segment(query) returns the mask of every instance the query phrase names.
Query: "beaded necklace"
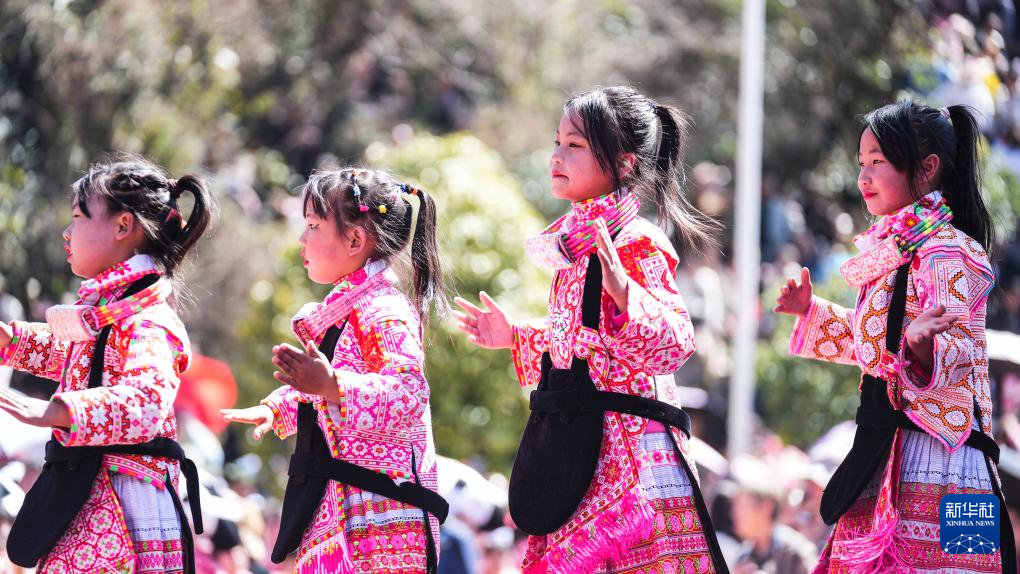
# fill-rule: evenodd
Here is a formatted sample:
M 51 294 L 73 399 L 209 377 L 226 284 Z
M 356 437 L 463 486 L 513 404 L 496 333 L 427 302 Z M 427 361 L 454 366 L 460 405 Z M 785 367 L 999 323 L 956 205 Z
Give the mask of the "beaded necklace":
M 117 323 L 126 318 L 139 313 L 146 308 L 167 299 L 172 291 L 172 286 L 169 280 L 161 278 L 153 285 L 135 294 L 123 299 L 93 307 L 89 307 L 83 311 L 82 317 L 86 321 L 87 325 L 97 332 L 109 325 Z M 106 301 L 105 297 L 102 301 Z
M 856 238 L 853 243 L 864 251 L 842 264 L 840 271 L 851 287 L 861 287 L 910 260 L 918 247 L 952 221 L 953 213 L 940 193 L 935 191 L 920 200 L 885 217 Z
M 559 242 L 562 252 L 572 261 L 576 261 L 582 256 L 594 250 L 596 243 L 595 220 L 588 220 L 575 223 L 570 230 L 560 235 Z M 627 194 L 621 201 L 607 209 L 601 216 L 604 220 L 611 236 L 618 232 L 635 218 L 639 210 L 640 203 L 634 194 Z

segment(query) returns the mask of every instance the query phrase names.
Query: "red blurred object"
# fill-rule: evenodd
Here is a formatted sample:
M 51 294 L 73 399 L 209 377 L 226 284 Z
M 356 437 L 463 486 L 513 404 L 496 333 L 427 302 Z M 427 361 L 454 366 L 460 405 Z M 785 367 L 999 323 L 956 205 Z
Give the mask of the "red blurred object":
M 219 409 L 234 407 L 237 399 L 237 387 L 236 382 L 228 363 L 198 354 L 192 356 L 189 368 L 182 376 L 181 385 L 174 405 L 176 409 L 188 411 L 215 433 L 223 432 L 227 424 L 219 415 Z

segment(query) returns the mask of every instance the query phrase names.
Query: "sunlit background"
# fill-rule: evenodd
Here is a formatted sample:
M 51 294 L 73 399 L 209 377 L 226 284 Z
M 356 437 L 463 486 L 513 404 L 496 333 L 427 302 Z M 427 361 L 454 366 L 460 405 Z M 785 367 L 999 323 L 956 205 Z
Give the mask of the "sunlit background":
M 300 305 L 324 295 L 304 274 L 296 240 L 303 224 L 296 190 L 315 168 L 353 164 L 382 167 L 436 195 L 441 207 L 441 243 L 454 292 L 473 299 L 483 288 L 520 318 L 543 315 L 550 277 L 525 260 L 521 243 L 567 208 L 549 195 L 548 159 L 562 104 L 569 95 L 598 85 L 629 84 L 656 100 L 681 106 L 693 119 L 687 190 L 695 205 L 727 226 L 718 251 L 699 256 L 683 252 L 678 281 L 697 328 L 698 352 L 676 376 L 696 423 L 708 491 L 727 473 L 729 383 L 734 364 L 730 347 L 741 311 L 734 265 L 741 3 L 729 0 L 595 0 L 407 1 L 385 0 L 56 1 L 4 0 L 0 5 L 0 319 L 41 319 L 47 306 L 72 299 L 77 284 L 66 264 L 59 233 L 70 221 L 70 184 L 105 151 L 141 152 L 178 176 L 197 172 L 208 178 L 220 206 L 220 217 L 188 267 L 183 315 L 196 351 L 204 357 L 182 386 L 177 409 L 189 452 L 219 483 L 224 500 L 244 500 L 250 513 L 223 517 L 241 525 L 242 543 L 223 550 L 204 540 L 211 569 L 263 572 L 291 444 L 270 437 L 256 444 L 247 429 L 225 427 L 215 414 L 223 406 L 255 404 L 274 388 L 270 347 L 291 337 L 290 317 Z M 766 3 L 760 221 L 760 275 L 753 430 L 749 454 L 785 468 L 789 523 L 819 543 L 816 490 L 849 446 L 844 428 L 818 440 L 856 410 L 859 369 L 793 359 L 785 351 L 792 320 L 770 314 L 778 280 L 807 265 L 822 295 L 850 305 L 854 295 L 838 274 L 851 238 L 868 225 L 856 185 L 858 116 L 884 103 L 911 96 L 935 105 L 966 103 L 982 113 L 985 198 L 997 220 L 996 277 L 988 322 L 1000 443 L 1020 447 L 1020 349 L 1011 337 L 1020 332 L 1020 247 L 1015 226 L 1020 203 L 1020 21 L 1012 1 L 770 0 Z M 427 356 L 435 437 L 440 454 L 465 462 L 502 488 L 529 410 L 506 353 L 472 348 L 443 316 L 435 316 Z M 42 438 L 0 414 L 0 496 L 30 482 L 42 456 Z M 487 530 L 464 519 L 476 533 L 473 572 L 511 572 L 518 562 L 511 529 Z M 54 384 L 14 372 L 9 385 L 45 397 Z M 0 541 L 16 508 L 0 499 Z M 1004 475 L 1017 475 L 1020 467 L 1006 453 Z

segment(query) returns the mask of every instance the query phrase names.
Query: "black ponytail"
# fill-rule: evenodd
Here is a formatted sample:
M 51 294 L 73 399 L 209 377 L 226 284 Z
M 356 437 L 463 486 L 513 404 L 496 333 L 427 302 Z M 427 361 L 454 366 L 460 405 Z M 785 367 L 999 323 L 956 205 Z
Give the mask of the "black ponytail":
M 715 244 L 713 234 L 720 229 L 719 224 L 698 211 L 685 195 L 686 173 L 684 165 L 690 121 L 686 115 L 676 107 L 658 104 L 629 87 L 617 86 L 595 89 L 573 97 L 564 105 L 564 113 L 577 115 L 584 125 L 579 126 L 590 146 L 594 157 L 603 171 L 611 176 L 617 189 L 628 186 L 646 203 L 656 205 L 659 225 L 667 229 L 672 226 L 672 235 L 698 252 Z M 633 153 L 637 160 L 629 174 L 621 178 L 617 160 L 622 153 Z
M 183 259 L 207 229 L 215 211 L 215 205 L 203 180 L 197 176 L 187 175 L 176 181 L 168 178 L 165 170 L 143 157 L 131 154 L 116 154 L 110 160 L 93 164 L 87 174 L 74 183 L 75 202 L 86 217 L 91 217 L 88 208 L 88 200 L 94 196 L 102 200 L 110 213 L 131 212 L 143 230 L 145 241 L 142 251 L 152 256 L 165 274 L 172 278 Z M 178 200 L 183 193 L 190 193 L 195 200 L 190 216 L 185 219 L 178 206 Z
M 415 190 L 420 202 L 417 221 L 414 227 L 414 236 L 411 240 L 410 258 L 413 271 L 414 301 L 423 323 L 427 323 L 430 308 L 436 304 L 441 312 L 446 306 L 445 290 L 437 238 L 437 211 L 435 202 L 431 195 L 421 190 Z
M 976 240 L 988 251 L 992 248 L 994 240 L 994 226 L 981 194 L 981 177 L 978 156 L 978 147 L 980 143 L 980 131 L 972 111 L 964 105 L 948 106 L 949 117 L 956 140 L 956 152 L 954 161 L 948 163 L 942 173 L 942 188 L 948 204 L 954 215 L 953 225 Z
M 167 267 L 174 270 L 206 230 L 212 220 L 212 198 L 204 182 L 195 175 L 186 175 L 175 181 L 171 179 L 169 188 L 171 196 L 170 206 L 171 210 L 160 229 L 162 234 L 170 241 L 164 242 L 168 249 L 164 257 Z M 183 192 L 193 195 L 193 207 L 190 215 L 185 221 L 178 208 L 178 201 Z
M 878 141 L 884 156 L 898 170 L 906 174 L 912 198 L 919 200 L 922 196 L 920 185 L 924 176 L 923 159 L 932 154 L 938 155 L 940 167 L 935 181 L 927 182 L 930 190 L 940 190 L 953 213 L 953 225 L 982 245 L 986 251 L 990 251 L 994 240 L 993 223 L 981 196 L 979 156 L 980 134 L 973 111 L 966 106 L 956 105 L 940 109 L 909 101 L 904 101 L 877 109 L 864 116 L 862 132 L 869 128 Z
M 409 259 L 412 275 L 413 303 L 423 325 L 427 326 L 430 311 L 434 305 L 443 311 L 446 307 L 445 287 L 437 239 L 437 211 L 433 197 L 424 191 L 398 182 L 384 171 L 351 168 L 314 172 L 302 189 L 303 207 L 310 207 L 320 217 L 333 217 L 339 233 L 343 234 L 351 225 L 363 225 L 376 241 L 374 257 L 386 261 L 406 255 Z
M 714 244 L 712 232 L 718 229 L 718 224 L 700 212 L 690 202 L 685 191 L 687 180 L 684 162 L 687 149 L 687 140 L 690 123 L 688 116 L 676 107 L 654 103 L 656 113 L 661 129 L 655 154 L 655 172 L 653 189 L 659 222 L 668 221 L 674 226 L 677 234 L 689 245 L 702 249 Z

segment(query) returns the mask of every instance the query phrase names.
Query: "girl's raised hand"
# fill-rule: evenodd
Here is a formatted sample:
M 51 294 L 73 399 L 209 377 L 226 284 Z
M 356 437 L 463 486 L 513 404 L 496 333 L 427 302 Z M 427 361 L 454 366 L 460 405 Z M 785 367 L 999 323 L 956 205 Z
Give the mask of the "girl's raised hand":
M 459 329 L 466 334 L 471 342 L 481 347 L 491 349 L 499 349 L 510 348 L 513 343 L 512 321 L 510 317 L 484 290 L 480 295 L 480 300 L 487 310 L 482 310 L 463 298 L 457 297 L 453 300 L 465 312 L 453 311 Z
M 926 310 L 910 323 L 905 332 L 905 337 L 910 352 L 924 373 L 930 373 L 934 363 L 934 340 L 935 336 L 948 330 L 960 319 L 960 315 L 946 313 L 946 307 L 938 304 L 936 307 Z
M 274 373 L 274 378 L 278 381 L 292 387 L 296 390 L 305 394 L 321 396 L 327 400 L 337 403 L 341 400 L 338 384 L 331 364 L 324 354 L 318 350 L 313 342 L 309 341 L 305 346 L 304 351 L 287 344 L 278 345 L 273 348 L 274 357 L 272 362 L 281 370 Z
M 10 388 L 0 387 L 0 410 L 5 411 L 18 420 L 26 424 L 42 427 L 58 427 L 65 428 L 71 425 L 71 419 L 69 410 L 63 402 L 39 399 L 27 396 Z
M 813 291 L 809 269 L 805 267 L 801 271 L 801 279 L 799 283 L 794 278 L 789 278 L 786 283 L 781 289 L 775 306 L 772 312 L 790 314 L 798 316 L 804 316 L 810 307 Z
M 274 415 L 272 409 L 265 405 L 256 405 L 256 406 L 240 409 L 221 409 L 219 412 L 222 418 L 229 422 L 238 422 L 248 424 L 256 425 L 253 434 L 254 439 L 258 440 L 272 429 L 274 419 Z
M 603 287 L 607 293 L 615 302 L 618 312 L 622 312 L 627 309 L 628 295 L 628 278 L 621 260 L 603 218 L 598 218 L 596 224 L 596 239 L 598 248 L 597 252 L 602 268 Z

